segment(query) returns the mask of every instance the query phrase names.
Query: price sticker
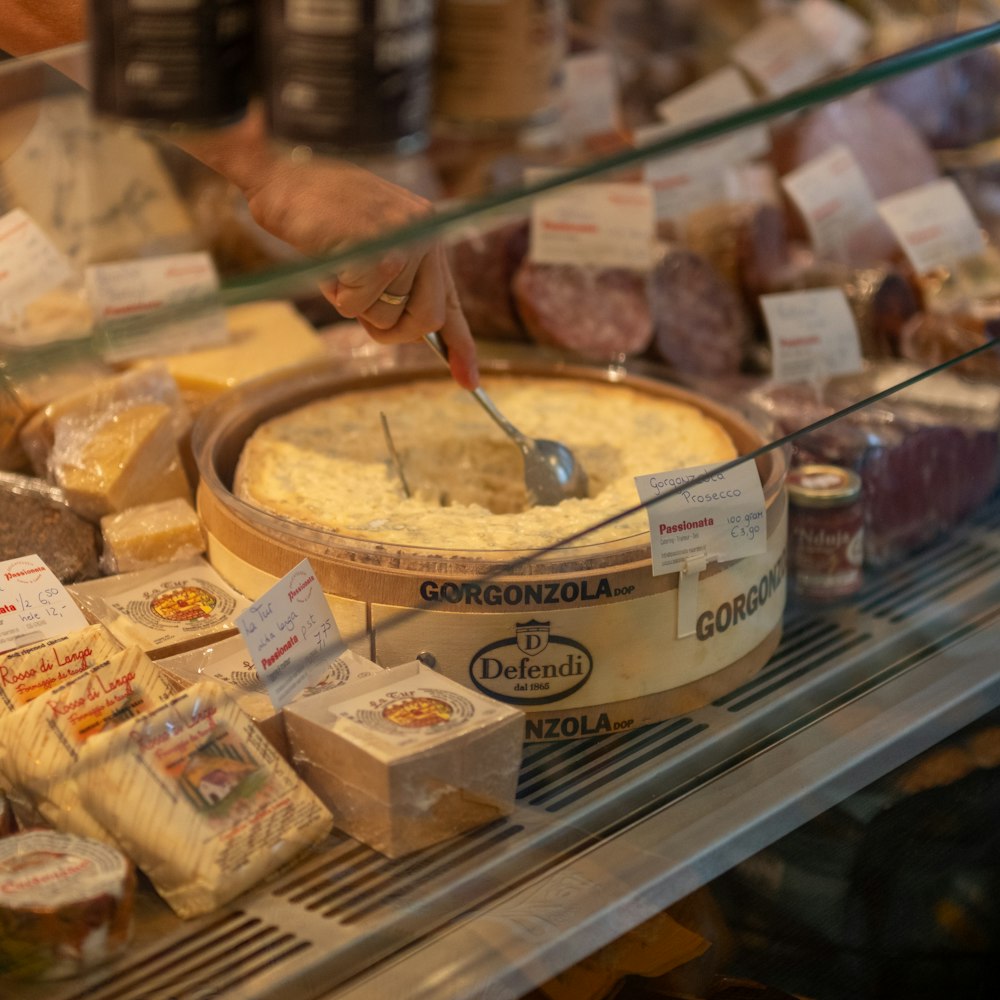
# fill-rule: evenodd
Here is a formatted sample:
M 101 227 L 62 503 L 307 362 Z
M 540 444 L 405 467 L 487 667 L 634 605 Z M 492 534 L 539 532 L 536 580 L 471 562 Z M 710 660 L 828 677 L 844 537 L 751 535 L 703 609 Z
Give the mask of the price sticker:
M 533 204 L 532 211 L 529 255 L 532 262 L 541 263 L 650 270 L 656 256 L 654 192 L 646 185 L 639 183 L 576 184 L 564 191 L 537 197 Z
M 61 582 L 39 556 L 33 554 L 0 563 L 0 653 L 37 641 L 66 636 L 87 626 L 89 622 Z
M 718 464 L 694 467 L 635 477 L 635 483 L 640 499 L 646 506 L 651 536 L 653 575 L 677 572 L 714 561 L 722 562 L 764 553 L 767 547 L 765 506 L 762 486 L 755 462 L 749 461 L 722 472 Z
M 40 296 L 63 284 L 73 276 L 73 270 L 68 260 L 56 247 L 46 234 L 30 216 L 21 209 L 15 209 L 0 217 L 0 303 L 18 313 Z
M 237 618 L 236 624 L 245 641 L 257 671 L 275 708 L 280 709 L 291 702 L 304 689 L 321 683 L 331 665 L 346 649 L 321 586 L 308 560 L 304 559 Z
M 224 344 L 230 337 L 219 295 L 219 279 L 211 256 L 203 251 L 89 266 L 85 271 L 85 285 L 98 322 L 102 324 L 108 341 L 106 355 L 109 361 L 120 362 L 155 354 L 192 350 Z
M 807 226 L 814 249 L 819 256 L 835 260 L 848 260 L 852 237 L 880 217 L 877 204 L 862 170 L 848 147 L 838 144 L 781 178 L 781 183 L 802 214 Z
M 620 128 L 618 82 L 611 54 L 602 50 L 571 55 L 563 62 L 563 78 L 560 105 L 560 119 L 564 135 L 571 139 L 581 139 L 615 132 Z
M 733 47 L 730 54 L 733 61 L 747 71 L 771 96 L 781 96 L 817 79 L 834 68 L 830 55 L 816 35 L 794 16 L 781 14 L 768 18 Z
M 921 275 L 941 267 L 949 267 L 966 258 L 980 255 L 986 249 L 983 233 L 966 198 L 953 180 L 945 177 L 878 201 L 878 210 L 897 238 L 914 269 Z
M 761 296 L 760 301 L 771 344 L 772 356 L 772 377 L 779 382 L 793 382 L 861 371 L 863 365 L 859 334 L 855 317 L 841 288 L 827 288 L 799 292 L 779 293 Z

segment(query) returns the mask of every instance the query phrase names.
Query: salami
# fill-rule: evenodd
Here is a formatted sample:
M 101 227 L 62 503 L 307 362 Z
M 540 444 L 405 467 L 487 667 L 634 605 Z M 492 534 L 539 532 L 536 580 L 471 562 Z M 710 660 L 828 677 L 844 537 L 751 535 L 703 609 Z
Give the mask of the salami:
M 737 292 L 727 283 L 704 257 L 686 249 L 673 249 L 667 253 L 654 270 L 651 286 L 651 298 L 654 320 L 654 353 L 681 374 L 702 377 L 718 377 L 739 372 L 749 340 L 749 322 Z
M 526 255 L 529 237 L 528 220 L 515 220 L 488 231 L 471 235 L 449 248 L 450 261 L 460 302 L 474 336 L 485 339 L 522 341 L 529 339 L 515 308 L 511 287 L 514 275 Z
M 653 326 L 645 274 L 624 269 L 590 268 L 573 265 L 541 264 L 524 261 L 514 277 L 513 290 L 517 308 L 528 332 L 535 341 L 594 360 L 612 361 L 644 353 L 653 339 Z

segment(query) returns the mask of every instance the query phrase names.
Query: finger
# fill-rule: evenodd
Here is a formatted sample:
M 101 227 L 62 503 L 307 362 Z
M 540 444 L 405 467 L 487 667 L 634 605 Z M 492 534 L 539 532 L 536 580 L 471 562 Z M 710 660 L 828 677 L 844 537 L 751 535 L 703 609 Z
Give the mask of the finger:
M 440 329 L 447 317 L 445 272 L 442 267 L 443 261 L 440 248 L 435 244 L 419 264 L 411 289 L 410 297 L 397 321 L 390 327 L 377 327 L 370 320 L 367 314 L 357 317 L 359 321 L 377 341 L 388 344 L 409 342 L 420 338 L 430 331 Z
M 405 289 L 411 284 L 420 260 L 400 253 L 392 253 L 378 260 L 353 263 L 339 270 L 333 278 L 323 283 L 322 288 L 324 294 L 342 316 L 349 318 L 356 318 L 367 312 L 377 301 L 379 295 L 389 287 Z
M 414 294 L 417 273 L 422 263 L 422 258 L 414 258 L 399 275 L 375 300 L 370 307 L 360 315 L 373 326 L 380 329 L 390 329 L 396 325 L 409 307 Z M 393 301 L 397 297 L 403 301 Z
M 469 325 L 462 309 L 452 274 L 445 258 L 444 262 L 445 270 L 446 317 L 440 332 L 448 347 L 449 361 L 453 377 L 464 388 L 470 390 L 475 389 L 479 384 L 478 365 L 476 347 Z

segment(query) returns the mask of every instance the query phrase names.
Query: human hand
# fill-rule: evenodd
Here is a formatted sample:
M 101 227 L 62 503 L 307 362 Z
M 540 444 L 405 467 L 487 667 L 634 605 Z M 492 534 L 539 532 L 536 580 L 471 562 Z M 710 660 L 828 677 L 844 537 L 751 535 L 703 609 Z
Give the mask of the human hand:
M 329 253 L 415 222 L 432 213 L 430 202 L 353 164 L 342 161 L 315 158 L 301 163 L 278 158 L 245 190 L 251 212 L 260 226 L 306 254 Z M 377 342 L 389 344 L 418 340 L 430 331 L 439 331 L 448 346 L 453 377 L 466 389 L 479 384 L 475 346 L 459 301 L 443 246 L 436 241 L 401 245 L 376 259 L 361 259 L 348 263 L 320 288 L 343 316 L 356 319 Z

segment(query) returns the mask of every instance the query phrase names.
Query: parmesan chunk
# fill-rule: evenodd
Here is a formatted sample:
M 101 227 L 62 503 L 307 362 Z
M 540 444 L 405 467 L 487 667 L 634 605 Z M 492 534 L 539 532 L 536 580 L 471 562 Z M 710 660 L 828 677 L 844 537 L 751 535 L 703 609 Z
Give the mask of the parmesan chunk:
M 100 519 L 104 546 L 104 562 L 106 571 L 114 573 L 143 569 L 151 566 L 200 555 L 206 548 L 199 517 L 188 499 L 178 497 L 157 503 L 141 505 Z

